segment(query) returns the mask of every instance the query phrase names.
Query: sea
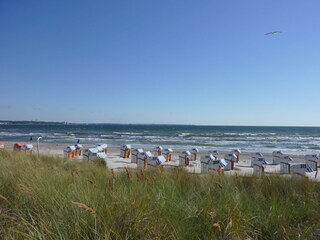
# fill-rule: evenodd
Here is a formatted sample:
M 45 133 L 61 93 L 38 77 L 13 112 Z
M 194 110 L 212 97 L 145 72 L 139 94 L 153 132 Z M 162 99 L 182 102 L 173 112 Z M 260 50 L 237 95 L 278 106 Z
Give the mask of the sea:
M 206 150 L 206 149 L 223 151 L 237 148 L 243 151 L 252 152 L 258 151 L 265 152 L 271 152 L 275 150 L 282 150 L 283 152 L 307 153 L 318 153 L 320 149 L 320 127 L 272 127 L 250 126 L 207 126 L 185 125 L 159 125 L 127 124 L 20 124 L 14 124 L 0 124 L 0 141 L 23 142 L 28 142 L 31 137 L 34 142 L 38 137 L 42 137 L 41 142 L 45 143 L 60 144 L 75 144 L 78 140 L 83 144 L 90 144 L 94 145 L 105 143 L 111 146 L 119 147 L 124 144 L 130 144 L 134 147 L 148 148 L 160 145 L 165 148 L 169 147 L 179 149 L 195 147 Z

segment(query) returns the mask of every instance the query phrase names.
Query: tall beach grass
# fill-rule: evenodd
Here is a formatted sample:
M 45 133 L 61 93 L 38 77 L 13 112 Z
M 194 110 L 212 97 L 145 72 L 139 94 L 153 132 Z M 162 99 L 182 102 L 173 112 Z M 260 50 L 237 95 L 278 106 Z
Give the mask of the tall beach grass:
M 32 157 L 1 151 L 0 156 L 0 239 L 320 239 L 320 184 L 301 177 L 297 178 L 288 178 L 276 176 L 253 177 L 227 176 L 211 173 L 203 175 L 188 173 L 182 169 L 159 169 L 139 170 L 127 169 L 117 172 L 98 164 L 65 160 L 48 156 Z

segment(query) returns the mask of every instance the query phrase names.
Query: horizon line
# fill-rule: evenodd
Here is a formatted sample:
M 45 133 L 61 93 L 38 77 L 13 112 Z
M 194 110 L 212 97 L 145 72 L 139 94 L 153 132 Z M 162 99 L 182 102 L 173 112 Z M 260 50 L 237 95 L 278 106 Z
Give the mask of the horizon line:
M 99 122 L 95 123 L 89 122 L 88 123 L 84 122 L 78 122 L 58 121 L 52 121 L 32 120 L 0 120 L 0 123 L 6 122 L 13 123 L 25 122 L 34 123 L 56 123 L 68 125 L 83 125 L 81 124 L 88 125 L 158 125 L 179 126 L 193 126 L 214 127 L 315 127 L 313 128 L 320 127 L 320 126 L 308 125 L 243 125 L 221 124 L 195 124 L 175 123 L 124 123 L 104 122 Z

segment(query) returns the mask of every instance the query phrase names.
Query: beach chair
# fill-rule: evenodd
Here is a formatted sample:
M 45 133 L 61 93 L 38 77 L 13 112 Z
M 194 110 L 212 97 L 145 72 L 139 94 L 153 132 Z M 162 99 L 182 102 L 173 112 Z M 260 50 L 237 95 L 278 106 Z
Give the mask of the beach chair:
M 159 155 L 158 156 L 162 155 L 162 153 L 163 147 L 161 146 L 157 146 L 154 148 L 155 154 L 155 155 Z
M 213 155 L 217 160 L 219 155 L 218 151 L 214 150 L 209 150 L 208 153 L 209 155 Z
M 97 155 L 98 153 L 102 153 L 104 152 L 99 152 L 99 149 L 97 148 L 88 148 L 90 149 L 85 149 L 83 153 L 83 157 L 87 160 L 93 160 L 97 159 Z
M 309 155 L 305 155 L 306 164 L 308 164 L 313 170 L 317 171 L 318 168 L 320 163 L 320 159 L 318 155 L 314 154 L 307 154 Z
M 108 145 L 106 144 L 102 144 L 98 145 L 98 146 L 103 149 L 102 150 L 101 152 L 104 152 L 106 155 L 108 152 Z
M 212 161 L 216 159 L 213 155 L 204 155 L 206 156 L 201 156 L 200 161 L 201 173 L 207 173 L 209 170 L 209 165 L 210 161 Z
M 138 156 L 139 152 L 140 154 L 144 152 L 143 149 L 133 149 L 131 155 L 131 163 L 136 163 L 137 165 L 138 160 Z
M 22 148 L 25 144 L 21 143 L 15 143 L 13 149 L 13 151 L 18 152 L 20 152 Z
M 188 151 L 184 151 L 180 153 L 179 156 L 179 165 L 182 166 L 189 166 L 189 164 L 191 153 Z
M 190 151 L 191 154 L 190 159 L 192 161 L 196 161 L 198 157 L 199 156 L 197 156 L 199 152 L 198 148 L 192 148 Z
M 104 152 L 104 149 L 100 146 L 96 146 L 96 148 L 98 151 L 99 152 Z
M 253 163 L 255 164 L 252 165 L 253 169 L 253 175 L 259 176 L 263 175 L 265 171 L 265 167 L 262 165 Z
M 75 151 L 75 157 L 78 157 L 82 155 L 82 150 L 83 146 L 80 144 L 76 144 L 75 147 L 76 148 Z
M 236 158 L 236 162 L 239 162 L 240 158 L 241 151 L 238 149 L 236 149 L 231 152 L 236 155 L 237 159 Z
M 314 171 L 308 164 L 304 163 L 290 163 L 288 162 L 287 164 L 283 162 L 281 162 L 280 165 L 280 173 L 283 174 L 293 174 L 303 176 L 308 172 L 312 172 Z
M 25 155 L 32 156 L 33 149 L 33 145 L 31 144 L 26 144 L 21 147 L 21 152 L 25 154 Z
M 101 151 L 97 148 L 88 148 L 90 149 L 85 149 L 83 153 L 83 157 L 87 160 L 92 160 L 92 161 L 96 160 L 101 159 L 105 160 L 107 158 L 107 154 L 103 151 Z
M 228 164 L 227 165 L 224 169 L 227 170 L 234 170 L 234 164 L 237 160 L 238 158 L 236 157 L 238 156 L 233 153 L 228 153 L 230 154 L 225 154 L 224 159 Z
M 172 161 L 172 156 L 173 150 L 170 148 L 166 148 L 168 149 L 163 150 L 163 153 L 165 157 L 167 163 L 168 162 Z
M 289 174 L 294 174 L 302 176 L 305 176 L 307 172 L 308 173 L 315 171 L 307 164 L 291 164 L 293 165 L 289 165 Z
M 280 164 L 281 160 L 284 155 L 281 151 L 274 151 L 272 154 L 273 159 L 272 162 L 272 163 L 278 165 L 276 164 Z
M 282 156 L 280 160 L 280 173 L 283 174 L 291 174 L 291 169 L 292 169 L 291 167 L 293 160 L 289 155 L 282 155 Z
M 254 152 L 256 153 L 252 153 L 251 156 L 251 166 L 252 168 L 254 164 L 262 165 L 266 164 L 270 164 L 264 159 L 263 153 L 262 155 L 260 152 Z
M 223 174 L 224 173 L 224 169 L 227 167 L 228 163 L 223 159 L 215 159 L 217 160 L 210 161 L 209 166 L 209 170 L 213 170 Z
M 138 161 L 137 163 L 138 167 L 144 167 L 142 168 L 147 169 L 148 161 L 149 158 L 153 157 L 152 153 L 150 151 L 146 151 L 148 152 L 138 153 Z
M 147 164 L 154 167 L 158 167 L 162 165 L 165 161 L 166 163 L 166 161 L 165 157 L 161 155 L 162 156 L 154 156 L 148 157 L 148 159 Z
M 64 150 L 64 157 L 68 159 L 73 159 L 75 157 L 75 153 L 76 147 L 74 146 L 67 146 Z
M 254 156 L 251 158 L 251 167 L 253 167 L 255 165 L 261 166 L 264 165 L 269 165 L 269 162 L 264 159 L 266 158 L 262 157 L 258 157 Z
M 256 175 L 260 176 L 264 174 L 265 170 L 265 166 L 263 165 L 269 165 L 269 162 L 265 160 L 265 159 L 261 153 L 257 152 L 252 154 L 251 155 L 251 167 L 253 167 L 253 174 Z
M 229 164 L 223 159 L 219 160 L 215 157 L 212 155 L 205 155 L 200 158 L 201 173 L 206 173 L 211 170 L 212 170 L 216 171 L 220 173 L 222 172 L 223 174 L 224 168 Z
M 130 156 L 131 149 L 131 145 L 123 145 L 121 148 L 120 153 L 120 157 L 125 158 L 129 158 Z

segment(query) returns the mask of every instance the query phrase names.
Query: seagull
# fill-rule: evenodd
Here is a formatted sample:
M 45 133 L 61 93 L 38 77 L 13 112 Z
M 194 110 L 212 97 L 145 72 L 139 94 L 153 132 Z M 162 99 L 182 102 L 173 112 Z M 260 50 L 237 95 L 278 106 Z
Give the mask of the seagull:
M 274 32 L 269 32 L 263 35 L 273 35 L 283 33 L 280 31 L 272 31 Z

